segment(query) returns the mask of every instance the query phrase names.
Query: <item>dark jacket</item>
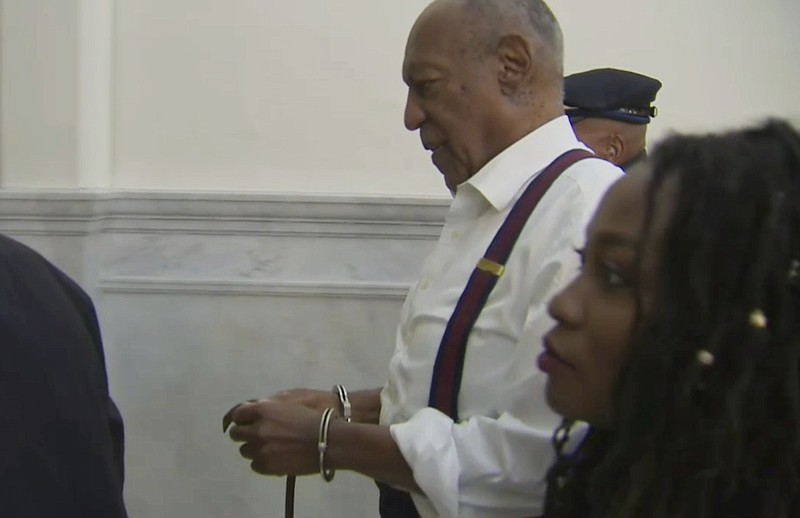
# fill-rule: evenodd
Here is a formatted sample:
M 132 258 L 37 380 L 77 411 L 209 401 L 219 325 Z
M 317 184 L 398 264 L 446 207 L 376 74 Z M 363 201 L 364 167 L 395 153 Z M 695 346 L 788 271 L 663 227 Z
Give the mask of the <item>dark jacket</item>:
M 124 474 L 122 418 L 109 395 L 103 350 L 98 322 L 91 299 L 76 283 L 37 253 L 15 241 L 0 235 L 0 516 L 11 518 L 126 518 L 122 492 Z

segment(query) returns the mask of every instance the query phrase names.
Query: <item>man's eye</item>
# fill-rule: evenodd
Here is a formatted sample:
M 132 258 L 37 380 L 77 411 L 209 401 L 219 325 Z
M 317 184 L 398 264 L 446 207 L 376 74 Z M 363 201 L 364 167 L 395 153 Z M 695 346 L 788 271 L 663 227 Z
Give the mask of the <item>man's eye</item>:
M 418 94 L 419 95 L 424 98 L 430 95 L 433 89 L 433 87 L 436 81 L 434 80 L 422 80 L 424 81 L 419 81 L 415 83 L 415 88 Z

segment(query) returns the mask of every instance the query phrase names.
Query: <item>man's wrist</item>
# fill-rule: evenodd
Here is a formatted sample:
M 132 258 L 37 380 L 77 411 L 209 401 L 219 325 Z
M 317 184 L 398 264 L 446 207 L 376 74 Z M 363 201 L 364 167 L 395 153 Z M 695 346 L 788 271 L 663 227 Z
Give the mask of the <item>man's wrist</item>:
M 378 424 L 380 419 L 381 405 L 380 395 L 382 388 L 362 390 L 348 393 L 351 406 L 352 418 L 353 422 Z

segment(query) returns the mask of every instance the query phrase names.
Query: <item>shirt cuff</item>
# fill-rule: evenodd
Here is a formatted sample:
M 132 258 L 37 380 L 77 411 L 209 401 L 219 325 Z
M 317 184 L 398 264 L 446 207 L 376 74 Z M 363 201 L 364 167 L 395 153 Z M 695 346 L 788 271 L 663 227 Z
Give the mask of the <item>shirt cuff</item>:
M 459 482 L 460 464 L 453 438 L 454 421 L 446 415 L 432 408 L 423 408 L 408 421 L 390 426 L 390 433 L 413 472 L 415 481 L 441 517 L 459 517 Z

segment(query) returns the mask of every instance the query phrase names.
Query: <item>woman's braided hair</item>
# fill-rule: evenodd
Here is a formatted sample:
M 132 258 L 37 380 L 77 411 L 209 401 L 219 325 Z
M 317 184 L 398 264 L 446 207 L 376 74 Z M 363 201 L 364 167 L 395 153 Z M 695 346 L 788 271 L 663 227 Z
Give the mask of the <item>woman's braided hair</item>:
M 697 518 L 729 516 L 783 518 L 800 517 L 800 135 L 786 122 L 772 120 L 760 126 L 723 134 L 669 137 L 648 159 L 653 174 L 644 233 L 650 232 L 656 196 L 665 185 L 674 193 L 670 202 L 671 215 L 661 245 L 655 297 L 645 313 L 640 311 L 628 359 L 616 387 L 614 432 L 591 429 L 576 452 L 566 453 L 563 439 L 556 444 L 558 457 L 548 476 L 547 518 L 587 518 L 590 509 L 598 516 L 613 518 Z M 759 309 L 767 319 L 765 327 L 750 324 L 750 316 Z M 699 350 L 711 352 L 715 362 L 709 367 L 696 359 Z M 565 423 L 557 434 L 561 440 L 571 424 Z

